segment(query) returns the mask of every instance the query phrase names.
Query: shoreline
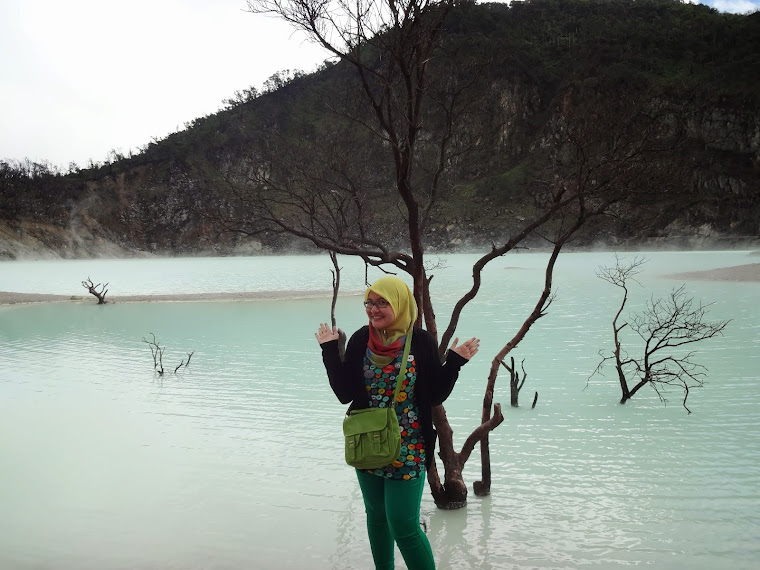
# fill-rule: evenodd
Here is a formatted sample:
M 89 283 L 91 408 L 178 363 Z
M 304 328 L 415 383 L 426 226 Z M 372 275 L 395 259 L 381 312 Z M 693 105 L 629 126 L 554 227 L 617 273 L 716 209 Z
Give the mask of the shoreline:
M 194 293 L 178 294 L 158 294 L 106 296 L 106 304 L 146 303 L 155 302 L 241 302 L 267 300 L 292 300 L 331 297 L 333 292 L 329 290 L 318 290 L 316 291 L 270 291 L 248 292 Z M 48 303 L 80 303 L 97 304 L 95 297 L 91 295 L 69 295 L 25 293 L 0 291 L 0 305 L 18 305 Z
M 668 274 L 664 276 L 675 279 L 684 279 L 710 281 L 758 282 L 760 282 L 760 262 L 740 265 L 709 270 L 696 271 Z
M 241 302 L 265 300 L 292 300 L 331 297 L 332 290 L 318 290 L 316 291 L 276 291 L 164 294 L 108 296 L 105 304 L 164 302 Z M 709 270 L 666 274 L 666 278 L 677 279 L 712 281 L 760 282 L 760 262 Z M 0 291 L 0 306 L 45 303 L 97 303 L 92 295 L 67 295 L 12 292 Z M 340 295 L 354 295 L 362 292 L 348 292 Z

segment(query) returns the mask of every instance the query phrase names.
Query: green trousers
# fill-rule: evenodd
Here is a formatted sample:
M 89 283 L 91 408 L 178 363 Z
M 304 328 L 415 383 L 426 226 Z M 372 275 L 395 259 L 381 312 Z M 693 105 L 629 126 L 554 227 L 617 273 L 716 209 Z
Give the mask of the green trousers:
M 420 526 L 420 511 L 421 499 L 425 483 L 424 477 L 406 481 L 389 479 L 356 470 L 366 510 L 368 535 L 376 570 L 394 570 L 394 541 L 397 545 L 409 570 L 436 570 L 431 546 Z

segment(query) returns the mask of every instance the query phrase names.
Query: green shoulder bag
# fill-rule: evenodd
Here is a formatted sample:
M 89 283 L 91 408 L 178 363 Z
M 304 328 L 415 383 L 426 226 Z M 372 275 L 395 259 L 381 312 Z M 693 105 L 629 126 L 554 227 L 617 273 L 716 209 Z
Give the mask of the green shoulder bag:
M 359 469 L 373 469 L 383 467 L 398 459 L 401 445 L 401 438 L 398 420 L 395 411 L 395 404 L 406 373 L 407 363 L 411 342 L 412 330 L 407 335 L 405 346 L 393 396 L 389 406 L 384 408 L 371 408 L 354 410 L 343 420 L 343 431 L 345 439 L 345 457 L 347 464 Z

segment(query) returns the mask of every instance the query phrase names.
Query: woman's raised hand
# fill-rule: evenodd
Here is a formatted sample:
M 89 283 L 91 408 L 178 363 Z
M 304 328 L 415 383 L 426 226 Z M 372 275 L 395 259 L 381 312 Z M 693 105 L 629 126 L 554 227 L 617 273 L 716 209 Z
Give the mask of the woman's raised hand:
M 450 350 L 469 360 L 478 352 L 480 340 L 474 337 L 464 342 L 461 346 L 457 346 L 458 341 L 458 337 L 453 340 Z
M 326 323 L 321 323 L 315 336 L 320 345 L 330 341 L 339 339 L 339 329 Z

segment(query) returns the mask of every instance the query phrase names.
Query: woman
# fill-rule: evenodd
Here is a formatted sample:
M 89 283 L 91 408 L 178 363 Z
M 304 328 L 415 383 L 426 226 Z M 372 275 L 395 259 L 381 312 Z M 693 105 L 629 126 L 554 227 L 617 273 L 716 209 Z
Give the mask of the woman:
M 457 347 L 458 339 L 454 339 L 444 365 L 439 359 L 436 340 L 428 332 L 413 326 L 417 316 L 417 306 L 414 297 L 404 282 L 396 277 L 386 276 L 377 281 L 365 291 L 364 304 L 370 323 L 353 334 L 347 345 L 344 360 L 340 359 L 338 347 L 339 330 L 325 323 L 321 324 L 315 335 L 322 349 L 323 359 L 332 389 L 342 403 L 351 403 L 349 410 L 388 406 L 393 396 L 407 333 L 412 335 L 404 383 L 395 403 L 402 439 L 401 453 L 399 459 L 384 467 L 372 470 L 356 470 L 365 505 L 369 539 L 376 570 L 390 570 L 394 569 L 394 541 L 398 546 L 409 570 L 429 570 L 435 568 L 431 547 L 419 523 L 421 499 L 425 483 L 425 469 L 434 456 L 436 434 L 432 422 L 432 407 L 443 402 L 451 392 L 461 367 L 478 351 L 479 339 L 473 338 Z

